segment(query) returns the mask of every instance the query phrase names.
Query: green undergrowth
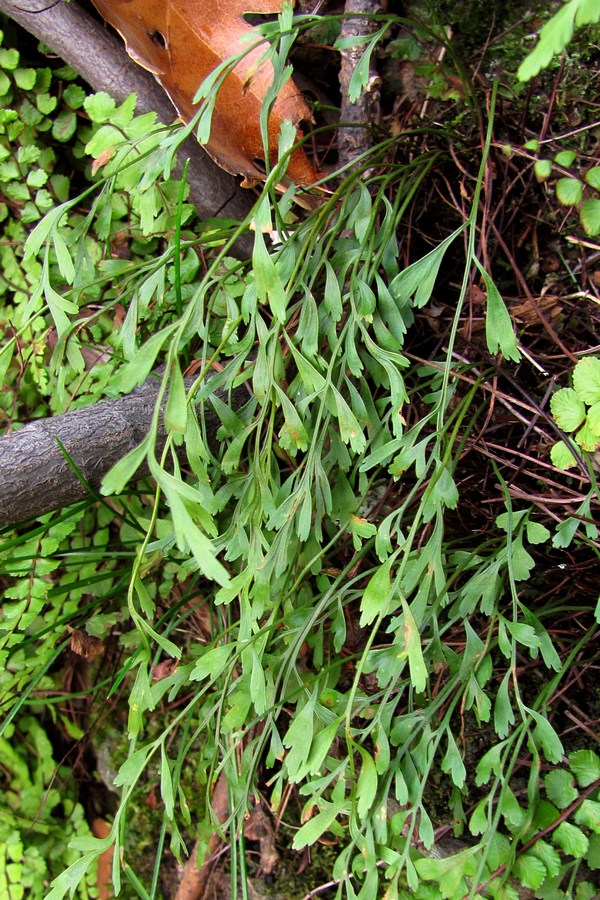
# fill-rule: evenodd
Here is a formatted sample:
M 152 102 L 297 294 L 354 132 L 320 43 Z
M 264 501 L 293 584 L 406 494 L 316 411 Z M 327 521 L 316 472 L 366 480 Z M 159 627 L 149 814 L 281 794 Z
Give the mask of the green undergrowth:
M 40 872 L 40 894 L 56 900 L 70 893 L 82 897 L 99 853 L 114 845 L 113 880 L 129 896 L 158 897 L 163 845 L 183 860 L 197 839 L 201 860 L 216 827 L 209 800 L 222 772 L 229 790 L 225 825 L 233 897 L 249 897 L 245 830 L 249 808 L 261 797 L 288 849 L 301 851 L 323 840 L 335 848 L 332 897 L 517 898 L 520 885 L 549 900 L 592 897 L 593 870 L 600 868 L 599 759 L 589 748 L 569 746 L 552 710 L 577 661 L 590 656 L 600 614 L 567 592 L 558 604 L 538 601 L 544 556 L 584 550 L 597 558 L 596 481 L 590 457 L 578 456 L 586 476 L 577 515 L 556 521 L 515 497 L 502 471 L 492 462 L 494 513 L 485 532 L 462 526 L 469 497 L 459 478 L 467 445 L 486 420 L 482 390 L 498 369 L 516 373 L 526 352 L 480 245 L 483 199 L 489 174 L 496 94 L 491 92 L 466 213 L 456 215 L 424 252 L 407 265 L 402 241 L 428 179 L 450 152 L 439 146 L 389 162 L 393 141 L 384 142 L 329 186 L 318 208 L 301 218 L 294 209 L 294 189 L 276 193 L 294 136 L 283 131 L 278 163 L 239 232 L 253 228 L 254 249 L 248 262 L 233 256 L 231 223 L 195 224 L 184 188 L 169 179 L 169 163 L 182 132 L 155 128 L 152 116 L 136 116 L 132 98 L 118 107 L 105 95 L 72 99 L 86 114 L 76 133 L 97 180 L 84 194 L 56 195 L 48 212 L 29 191 L 6 217 L 15 285 L 5 280 L 1 328 L 2 415 L 11 423 L 130 392 L 163 364 L 160 396 L 170 440 L 156 453 L 157 415 L 146 440 L 104 478 L 105 503 L 87 502 L 2 534 L 0 554 L 4 601 L 0 640 L 3 722 L 0 731 L 25 770 L 54 758 L 47 746 L 14 745 L 35 716 L 78 740 L 86 728 L 52 699 L 67 649 L 86 658 L 91 708 L 126 709 L 127 755 L 113 780 L 120 797 L 108 839 L 100 840 L 85 832 L 77 803 L 62 808 L 73 834 L 61 873 Z M 425 362 L 409 351 L 415 320 L 429 307 L 449 265 L 458 286 L 449 333 Z M 143 874 L 127 838 L 142 784 L 153 782 L 160 815 L 154 870 Z M 13 68 L 6 73 L 5 160 L 41 143 L 40 131 L 22 129 L 24 96 Z M 473 277 L 486 293 L 485 324 L 477 366 L 455 351 Z M 10 865 L 21 865 L 37 839 L 24 824 L 7 851 Z M 289 9 L 283 17 L 271 102 L 286 75 Z M 557 641 L 552 629 L 559 612 L 583 623 L 576 636 Z M 106 668 L 72 645 L 72 629 L 114 662 Z M 35 820 L 46 781 L 38 780 L 27 822 Z M 50 173 L 51 155 L 26 164 Z M 145 459 L 152 478 L 131 481 Z M 210 409 L 219 417 L 216 439 L 205 414 Z M 20 798 L 6 793 L 2 803 L 12 810 Z

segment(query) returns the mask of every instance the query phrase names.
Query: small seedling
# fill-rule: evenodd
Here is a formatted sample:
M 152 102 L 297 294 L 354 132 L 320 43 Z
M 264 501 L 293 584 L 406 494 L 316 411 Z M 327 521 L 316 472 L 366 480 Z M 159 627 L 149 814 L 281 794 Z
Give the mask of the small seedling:
M 578 208 L 582 228 L 590 237 L 600 233 L 600 200 L 597 195 L 600 188 L 600 166 L 594 166 L 581 174 L 574 169 L 577 159 L 576 153 L 571 150 L 560 150 L 553 159 L 539 158 L 533 167 L 537 182 L 544 183 L 557 174 L 561 175 L 554 183 L 556 198 L 562 206 Z M 525 144 L 524 150 L 538 152 L 539 144 L 536 139 Z
M 579 448 L 585 451 L 594 452 L 600 445 L 600 357 L 587 357 L 578 362 L 573 371 L 573 387 L 561 389 L 554 394 L 550 403 L 551 412 L 558 426 L 565 432 L 572 435 Z M 553 445 L 550 452 L 552 461 L 558 468 L 565 469 L 573 467 L 576 463 L 576 459 L 569 446 L 570 441 L 561 441 Z

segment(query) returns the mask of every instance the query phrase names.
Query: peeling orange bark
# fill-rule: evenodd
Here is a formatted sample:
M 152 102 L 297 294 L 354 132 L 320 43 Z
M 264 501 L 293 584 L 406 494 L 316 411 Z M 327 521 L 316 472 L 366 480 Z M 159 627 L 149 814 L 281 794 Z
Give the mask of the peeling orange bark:
M 247 13 L 273 14 L 281 11 L 281 0 L 92 0 L 99 12 L 124 38 L 128 52 L 135 61 L 153 73 L 171 99 L 182 119 L 189 122 L 198 108 L 193 99 L 202 81 L 223 62 L 249 46 L 238 39 L 254 30 L 242 17 Z M 226 77 L 219 89 L 213 114 L 210 138 L 205 148 L 219 166 L 234 174 L 241 174 L 251 182 L 265 177 L 260 165 L 265 155 L 260 129 L 260 112 L 265 95 L 273 77 L 273 67 L 268 60 L 259 65 L 265 45 L 251 49 Z M 289 118 L 301 138 L 300 123 L 313 117 L 301 94 L 292 81 L 288 80 L 275 101 L 268 123 L 270 163 L 277 160 L 277 139 L 282 121 Z M 286 176 L 300 185 L 311 185 L 318 177 L 301 147 L 297 148 L 291 156 Z

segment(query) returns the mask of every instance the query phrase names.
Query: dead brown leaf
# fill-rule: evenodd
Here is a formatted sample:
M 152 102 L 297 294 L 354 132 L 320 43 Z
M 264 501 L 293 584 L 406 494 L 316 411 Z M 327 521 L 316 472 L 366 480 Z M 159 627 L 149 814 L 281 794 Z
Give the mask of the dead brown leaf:
M 540 321 L 540 311 L 544 314 L 549 315 L 551 320 L 557 318 L 561 311 L 560 297 L 548 293 L 537 298 L 527 299 L 520 303 L 511 306 L 511 314 L 516 321 L 529 325 L 535 324 Z
M 242 17 L 247 13 L 273 14 L 282 10 L 280 0 L 92 0 L 102 16 L 116 28 L 125 40 L 128 52 L 134 60 L 154 74 L 169 96 L 184 121 L 189 121 L 198 108 L 192 101 L 202 81 L 223 62 L 250 45 L 240 43 L 240 38 L 254 30 Z M 219 90 L 213 114 L 210 138 L 205 149 L 221 167 L 234 174 L 243 174 L 251 183 L 265 176 L 261 163 L 265 156 L 260 129 L 260 112 L 265 95 L 273 77 L 272 64 L 260 61 L 265 49 L 264 44 L 249 51 L 227 76 Z M 277 160 L 277 140 L 282 120 L 289 119 L 297 129 L 301 121 L 312 119 L 311 113 L 299 90 L 289 79 L 278 95 L 269 119 L 269 147 L 271 164 Z M 303 151 L 298 147 L 291 156 L 287 172 L 290 179 L 301 185 L 311 185 L 318 177 Z
M 258 799 L 247 815 L 244 830 L 244 835 L 246 839 L 259 842 L 260 867 L 262 876 L 272 874 L 279 861 L 279 854 L 276 848 L 275 833 L 272 821 L 263 809 Z
M 179 662 L 175 659 L 164 659 L 152 668 L 152 679 L 154 682 L 159 681 L 173 674 L 177 668 Z
M 83 632 L 78 629 L 70 629 L 71 634 L 70 645 L 70 649 L 76 654 L 88 660 L 100 655 L 104 652 L 104 645 L 101 639 Z

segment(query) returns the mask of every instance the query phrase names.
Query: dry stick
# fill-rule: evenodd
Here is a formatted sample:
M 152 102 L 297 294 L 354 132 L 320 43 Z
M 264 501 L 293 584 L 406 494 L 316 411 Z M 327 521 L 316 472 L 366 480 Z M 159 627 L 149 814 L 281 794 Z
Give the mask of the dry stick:
M 103 476 L 116 462 L 145 437 L 149 430 L 157 389 L 156 381 L 130 396 L 33 423 L 0 440 L 0 527 L 10 526 L 83 499 L 90 495 L 59 448 L 59 440 L 93 491 L 97 491 Z M 0 10 L 50 47 L 69 64 L 96 90 L 104 90 L 120 102 L 134 90 L 138 96 L 138 112 L 155 111 L 161 121 L 171 122 L 175 115 L 172 105 L 162 89 L 151 76 L 128 57 L 121 41 L 108 32 L 104 26 L 74 3 L 50 5 L 46 0 L 0 0 Z M 191 198 L 201 216 L 225 215 L 238 219 L 245 218 L 252 198 L 238 187 L 236 180 L 216 166 L 192 137 L 185 142 L 181 151 L 192 161 L 187 173 Z M 159 446 L 166 438 L 161 425 Z M 236 246 L 243 253 L 242 238 Z M 212 427 L 216 430 L 218 423 L 213 416 Z M 147 474 L 142 467 L 137 475 Z
M 372 147 L 370 124 L 374 120 L 379 101 L 379 77 L 374 69 L 370 69 L 368 82 L 355 102 L 351 102 L 349 96 L 350 81 L 365 50 L 365 43 L 359 43 L 341 51 L 340 87 L 341 91 L 341 110 L 340 121 L 345 124 L 339 128 L 337 144 L 340 168 L 351 163 Z M 342 24 L 340 38 L 354 38 L 375 33 L 378 22 L 363 16 L 376 13 L 380 7 L 380 0 L 345 0 L 345 17 Z M 344 123 L 357 123 L 348 126 Z
M 63 414 L 31 422 L 18 431 L 0 439 L 0 528 L 11 526 L 97 495 L 103 478 L 113 465 L 143 441 L 150 429 L 160 383 L 159 378 L 151 378 L 128 396 L 98 403 Z M 214 444 L 220 421 L 209 406 L 203 413 L 209 442 Z M 168 435 L 161 417 L 157 436 L 156 453 L 160 454 Z M 248 396 L 237 390 L 231 398 L 232 407 L 239 406 Z M 134 476 L 139 479 L 149 473 L 144 463 Z M 84 479 L 83 483 L 71 464 L 69 458 Z
M 138 113 L 155 111 L 160 121 L 170 124 L 176 117 L 176 112 L 166 94 L 150 74 L 132 61 L 127 54 L 122 41 L 111 33 L 99 22 L 74 2 L 50 4 L 47 0 L 0 0 L 0 10 L 50 47 L 66 62 L 73 67 L 94 90 L 107 92 L 120 103 L 132 92 L 136 92 Z M 219 168 L 202 149 L 194 138 L 189 138 L 182 147 L 181 157 L 189 157 L 188 182 L 190 186 L 190 198 L 202 218 L 218 215 L 222 215 L 236 219 L 244 219 L 250 208 L 253 197 L 238 186 L 236 179 Z M 181 162 L 175 172 L 177 178 L 181 175 Z

